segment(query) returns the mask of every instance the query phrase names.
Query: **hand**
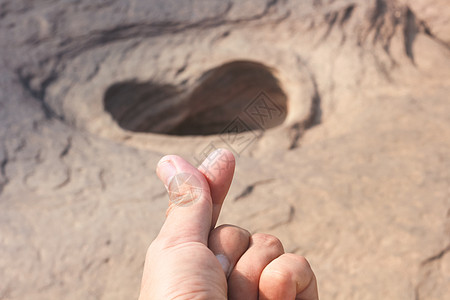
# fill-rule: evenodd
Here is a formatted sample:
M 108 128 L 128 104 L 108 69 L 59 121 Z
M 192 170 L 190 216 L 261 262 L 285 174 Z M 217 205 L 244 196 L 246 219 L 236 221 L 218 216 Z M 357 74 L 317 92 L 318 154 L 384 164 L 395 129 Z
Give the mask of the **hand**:
M 316 279 L 312 270 L 305 258 L 284 252 L 281 242 L 274 236 L 259 233 L 252 235 L 244 229 L 230 225 L 224 225 L 214 228 L 218 218 L 222 204 L 230 186 L 234 171 L 235 161 L 231 152 L 221 149 L 212 153 L 198 169 L 180 157 L 172 155 L 163 157 L 157 167 L 157 174 L 168 190 L 170 199 L 166 220 L 159 234 L 148 249 L 144 269 L 140 296 L 139 300 L 160 299 L 295 299 L 313 300 L 318 299 Z

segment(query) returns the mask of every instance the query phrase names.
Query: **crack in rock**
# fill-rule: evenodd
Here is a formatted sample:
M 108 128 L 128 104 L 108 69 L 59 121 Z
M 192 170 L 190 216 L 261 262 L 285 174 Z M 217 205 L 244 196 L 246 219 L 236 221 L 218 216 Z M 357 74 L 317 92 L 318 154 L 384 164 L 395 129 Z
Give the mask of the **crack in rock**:
M 321 124 L 322 120 L 321 95 L 320 97 L 317 81 L 315 76 L 300 56 L 297 56 L 297 62 L 300 67 L 305 69 L 313 85 L 314 93 L 312 97 L 310 110 L 308 116 L 304 121 L 295 123 L 291 126 L 289 134 L 290 136 L 290 144 L 288 149 L 291 150 L 298 148 L 299 142 L 305 131 L 317 125 Z
M 279 219 L 277 223 L 276 221 L 266 228 L 263 229 L 267 230 L 273 230 L 281 226 L 290 224 L 293 221 L 295 213 L 295 209 L 294 206 L 290 205 L 289 206 L 289 212 L 287 218 L 283 219 Z
M 60 158 L 61 159 L 67 155 L 68 155 L 69 151 L 71 150 L 72 144 L 72 137 L 68 137 L 66 146 L 64 147 L 59 156 Z
M 104 177 L 105 173 L 105 169 L 101 169 L 98 174 L 98 178 L 100 183 L 101 190 L 104 191 L 106 190 L 107 185 Z
M 0 184 L 0 195 L 1 195 L 3 191 L 5 186 L 9 183 L 9 179 L 6 173 L 6 167 L 9 162 L 9 159 L 5 151 L 5 156 L 0 162 L 0 174 L 2 175 L 3 179 L 3 180 Z
M 419 20 L 409 6 L 405 5 L 401 5 L 394 1 L 390 2 L 385 0 L 376 0 L 375 5 L 372 10 L 370 20 L 367 29 L 363 29 L 359 35 L 358 40 L 358 45 L 362 45 L 362 42 L 373 32 L 372 44 L 380 43 L 385 52 L 395 65 L 395 62 L 390 51 L 391 43 L 397 31 L 397 28 L 400 27 L 403 37 L 403 49 L 406 56 L 415 64 L 415 60 L 413 50 L 413 44 L 417 34 L 420 32 L 424 32 L 423 22 Z
M 249 185 L 245 187 L 241 193 L 234 198 L 234 200 L 235 202 L 247 197 L 251 194 L 252 194 L 256 186 L 271 182 L 275 180 L 276 179 L 265 179 L 267 180 L 262 180 L 254 182 L 254 183 Z
M 434 35 L 429 26 L 425 21 L 421 20 L 420 21 L 420 27 L 426 35 L 444 47 L 448 50 L 450 50 L 450 44 L 447 43 L 441 39 Z
M 425 265 L 434 262 L 434 261 L 442 259 L 443 256 L 450 252 L 450 245 L 449 245 L 436 254 L 426 259 L 422 262 L 422 265 Z
M 58 73 L 54 70 L 51 71 L 50 75 L 43 80 L 38 89 L 33 88 L 31 85 L 31 80 L 35 77 L 30 74 L 25 74 L 23 68 L 16 69 L 16 74 L 20 83 L 25 91 L 29 93 L 32 97 L 40 103 L 46 119 L 50 119 L 55 118 L 64 121 L 64 118 L 56 113 L 50 105 L 46 102 L 45 98 L 47 89 L 52 83 L 56 81 L 58 77 Z

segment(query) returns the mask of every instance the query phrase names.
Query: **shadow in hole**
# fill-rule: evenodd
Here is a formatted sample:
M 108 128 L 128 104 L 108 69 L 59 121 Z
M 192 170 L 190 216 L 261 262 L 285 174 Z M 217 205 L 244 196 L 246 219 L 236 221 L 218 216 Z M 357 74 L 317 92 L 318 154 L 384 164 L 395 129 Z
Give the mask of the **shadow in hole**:
M 144 82 L 140 83 L 134 80 L 117 83 L 109 87 L 105 93 L 104 98 L 104 108 L 117 122 L 119 126 L 127 130 L 138 132 L 157 132 L 160 130 L 164 131 L 162 124 L 167 123 L 169 117 L 173 108 L 173 101 L 169 101 L 179 94 L 176 87 L 172 85 L 162 85 L 151 82 Z
M 176 86 L 151 82 L 145 82 L 129 81 L 116 83 L 108 88 L 104 96 L 104 107 L 123 129 L 138 132 L 150 132 L 177 135 L 208 135 L 222 133 L 238 116 L 245 125 L 240 131 L 271 128 L 283 123 L 287 112 L 287 98 L 272 70 L 262 64 L 249 61 L 234 61 L 212 69 L 204 73 L 199 80 L 198 86 L 186 97 L 181 97 L 181 92 Z M 265 100 L 260 100 L 262 90 Z M 267 103 L 271 108 L 263 106 Z
M 182 135 L 198 134 L 203 135 L 222 133 L 236 117 L 240 117 L 249 130 L 258 129 L 262 126 L 264 130 L 282 124 L 286 117 L 287 107 L 287 98 L 278 81 L 271 69 L 259 63 L 248 61 L 234 61 L 210 70 L 203 74 L 200 80 L 201 84 L 194 90 L 187 101 L 191 109 L 188 116 L 177 126 L 168 132 L 169 134 Z M 257 97 L 263 90 L 268 97 L 265 102 L 273 107 L 272 103 L 277 107 L 276 111 L 265 109 L 258 101 Z M 255 109 L 259 110 L 260 116 L 265 115 L 264 121 L 260 123 L 260 119 L 254 120 L 259 117 L 255 114 L 253 120 L 246 112 L 252 111 L 256 113 Z

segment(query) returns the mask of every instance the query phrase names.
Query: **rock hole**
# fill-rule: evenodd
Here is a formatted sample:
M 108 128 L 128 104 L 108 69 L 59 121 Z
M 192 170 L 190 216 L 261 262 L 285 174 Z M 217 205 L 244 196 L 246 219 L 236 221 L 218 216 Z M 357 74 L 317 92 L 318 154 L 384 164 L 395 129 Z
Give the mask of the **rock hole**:
M 176 86 L 151 82 L 126 81 L 114 84 L 108 88 L 104 95 L 104 108 L 123 129 L 138 132 L 149 132 L 173 135 L 202 135 L 221 134 L 238 116 L 244 125 L 242 131 L 257 129 L 268 129 L 282 124 L 286 117 L 287 111 L 287 97 L 272 69 L 260 63 L 249 61 L 233 61 L 207 71 L 199 79 L 196 86 L 188 92 Z
M 114 120 L 124 129 L 137 132 L 164 132 L 165 128 L 164 123 L 167 122 L 167 117 L 172 109 L 169 100 L 174 98 L 178 93 L 176 87 L 169 85 L 163 85 L 151 82 L 140 82 L 134 81 L 127 81 L 114 84 L 107 89 L 104 96 L 104 107 L 106 111 L 110 113 Z

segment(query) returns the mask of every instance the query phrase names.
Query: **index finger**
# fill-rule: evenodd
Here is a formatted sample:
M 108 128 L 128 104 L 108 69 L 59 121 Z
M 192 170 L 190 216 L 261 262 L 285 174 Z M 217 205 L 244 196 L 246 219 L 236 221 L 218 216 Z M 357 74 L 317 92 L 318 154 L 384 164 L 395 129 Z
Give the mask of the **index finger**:
M 209 185 L 210 189 L 213 207 L 211 226 L 212 230 L 215 226 L 220 213 L 221 207 L 230 187 L 233 178 L 235 167 L 235 159 L 233 154 L 229 150 L 223 149 L 217 149 L 208 156 L 198 168 L 200 172 L 204 175 Z

